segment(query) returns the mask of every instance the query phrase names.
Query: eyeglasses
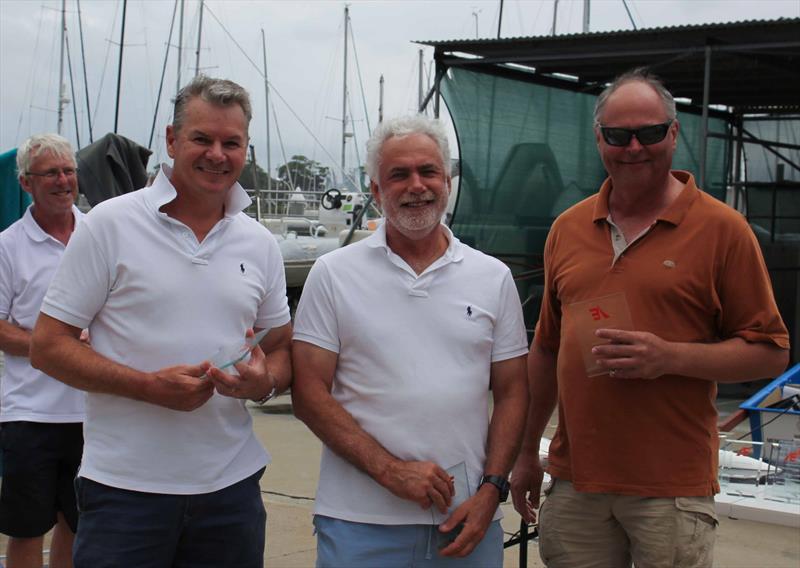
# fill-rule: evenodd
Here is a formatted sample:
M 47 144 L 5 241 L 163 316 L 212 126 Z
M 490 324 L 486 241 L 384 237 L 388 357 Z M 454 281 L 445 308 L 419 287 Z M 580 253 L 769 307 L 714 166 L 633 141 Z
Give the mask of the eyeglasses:
M 25 175 L 30 175 L 34 176 L 43 177 L 50 181 L 56 181 L 62 172 L 66 178 L 72 178 L 76 176 L 78 172 L 78 168 L 55 168 L 49 170 L 45 172 L 37 172 L 27 171 Z
M 634 135 L 641 145 L 651 145 L 661 142 L 666 136 L 673 121 L 672 119 L 664 123 L 633 129 L 600 126 L 601 133 L 606 143 L 612 146 L 623 147 L 629 144 Z

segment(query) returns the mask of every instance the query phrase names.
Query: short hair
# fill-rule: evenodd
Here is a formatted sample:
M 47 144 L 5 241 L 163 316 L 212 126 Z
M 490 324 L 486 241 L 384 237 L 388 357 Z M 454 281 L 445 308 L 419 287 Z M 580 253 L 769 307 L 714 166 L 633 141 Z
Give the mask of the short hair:
M 174 99 L 173 128 L 177 133 L 183 125 L 187 105 L 193 99 L 198 97 L 207 102 L 215 105 L 225 107 L 237 104 L 241 107 L 245 115 L 248 127 L 252 117 L 252 108 L 249 95 L 245 89 L 236 83 L 226 79 L 212 78 L 205 75 L 199 74 L 180 90 Z
M 58 134 L 50 133 L 29 136 L 17 149 L 16 162 L 18 176 L 26 175 L 30 168 L 33 161 L 41 155 L 48 154 L 52 156 L 69 158 L 76 165 L 74 151 L 71 145 L 67 139 Z
M 646 84 L 653 88 L 662 100 L 665 111 L 669 120 L 674 120 L 676 117 L 676 105 L 672 94 L 668 91 L 659 77 L 652 73 L 648 67 L 637 67 L 622 74 L 615 78 L 614 81 L 601 92 L 596 101 L 594 112 L 594 125 L 599 126 L 599 117 L 609 97 L 620 87 L 625 84 L 632 82 L 641 82 Z
M 432 119 L 421 114 L 399 117 L 384 121 L 374 130 L 367 143 L 367 154 L 366 171 L 372 181 L 378 181 L 382 147 L 389 138 L 406 136 L 414 134 L 423 134 L 429 136 L 436 144 L 440 151 L 444 167 L 446 173 L 450 174 L 450 151 L 447 133 L 442 122 L 437 119 Z

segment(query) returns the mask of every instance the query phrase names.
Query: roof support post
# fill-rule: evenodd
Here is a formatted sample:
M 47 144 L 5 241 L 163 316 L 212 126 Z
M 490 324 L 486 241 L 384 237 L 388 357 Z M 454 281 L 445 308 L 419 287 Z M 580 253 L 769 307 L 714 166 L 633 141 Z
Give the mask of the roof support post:
M 709 104 L 710 94 L 711 58 L 711 46 L 705 45 L 705 52 L 704 78 L 703 87 L 702 120 L 702 137 L 700 143 L 700 168 L 699 177 L 700 187 L 707 190 L 706 185 L 706 165 L 708 132 Z
M 743 198 L 742 209 L 746 209 L 747 205 L 746 200 L 746 189 L 739 184 L 743 181 L 742 176 L 743 141 L 743 122 L 741 113 L 737 113 L 734 122 L 734 126 L 736 133 L 733 170 L 733 180 L 734 194 L 733 205 L 735 210 L 740 210 L 739 204 L 740 194 Z

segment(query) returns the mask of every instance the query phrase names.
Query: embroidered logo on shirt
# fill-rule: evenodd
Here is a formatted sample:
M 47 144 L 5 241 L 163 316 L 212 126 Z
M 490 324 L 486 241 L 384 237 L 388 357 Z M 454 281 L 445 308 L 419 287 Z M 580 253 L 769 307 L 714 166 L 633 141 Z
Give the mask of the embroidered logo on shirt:
M 243 263 L 240 263 L 240 270 L 243 275 L 245 272 L 245 267 Z
M 604 312 L 599 306 L 588 309 L 591 315 L 593 320 L 607 319 L 610 317 L 608 313 Z
M 672 260 L 668 259 L 667 259 L 663 261 L 663 265 L 667 268 L 675 268 L 676 266 L 676 262 Z
M 471 318 L 473 313 L 472 310 L 471 306 L 468 305 L 466 309 L 466 315 Z

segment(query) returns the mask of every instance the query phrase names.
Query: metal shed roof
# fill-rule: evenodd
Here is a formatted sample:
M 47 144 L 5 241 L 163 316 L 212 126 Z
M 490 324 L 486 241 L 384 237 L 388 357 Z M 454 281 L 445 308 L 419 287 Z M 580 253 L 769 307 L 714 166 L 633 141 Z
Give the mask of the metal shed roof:
M 737 112 L 800 112 L 800 18 L 703 25 L 693 25 L 636 30 L 548 36 L 468 40 L 420 41 L 416 43 L 434 47 L 437 64 L 446 66 L 466 66 L 489 73 L 511 75 L 524 79 L 561 83 L 564 87 L 596 93 L 617 75 L 636 66 L 648 66 L 662 78 L 675 97 L 688 98 L 698 107 L 703 101 L 704 72 L 707 58 L 710 62 L 710 79 L 709 104 L 734 107 Z

